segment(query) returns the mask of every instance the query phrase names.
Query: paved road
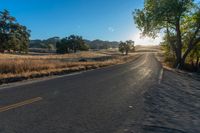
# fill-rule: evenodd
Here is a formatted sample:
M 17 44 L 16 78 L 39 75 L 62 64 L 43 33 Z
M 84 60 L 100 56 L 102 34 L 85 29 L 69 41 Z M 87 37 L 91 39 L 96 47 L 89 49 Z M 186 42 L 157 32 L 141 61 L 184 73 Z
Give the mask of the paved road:
M 138 133 L 140 129 L 138 125 L 142 124 L 143 119 L 143 94 L 153 85 L 157 84 L 161 66 L 156 60 L 153 54 L 148 53 L 142 55 L 136 60 L 129 63 L 81 73 L 76 75 L 62 77 L 39 82 L 35 83 L 12 87 L 0 90 L 0 133 L 115 133 L 130 132 L 131 129 Z

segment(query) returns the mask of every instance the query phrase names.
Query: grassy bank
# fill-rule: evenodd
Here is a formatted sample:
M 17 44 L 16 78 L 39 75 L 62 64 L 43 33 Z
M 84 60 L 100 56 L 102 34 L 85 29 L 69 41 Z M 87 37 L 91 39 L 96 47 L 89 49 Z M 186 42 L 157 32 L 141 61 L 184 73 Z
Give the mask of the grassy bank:
M 56 55 L 35 56 L 27 55 L 25 56 L 4 54 L 0 55 L 0 84 L 19 81 L 34 78 L 53 75 L 59 75 L 74 72 L 98 68 L 127 62 L 137 57 L 136 55 L 123 56 L 119 54 L 112 57 L 107 60 L 99 61 L 89 61 L 85 62 L 75 61 L 69 61 L 66 59 L 71 58 L 75 59 L 78 58 L 94 58 L 98 57 L 99 58 L 107 56 L 105 55 L 100 53 L 90 52 L 87 52 L 83 53 L 76 54 Z

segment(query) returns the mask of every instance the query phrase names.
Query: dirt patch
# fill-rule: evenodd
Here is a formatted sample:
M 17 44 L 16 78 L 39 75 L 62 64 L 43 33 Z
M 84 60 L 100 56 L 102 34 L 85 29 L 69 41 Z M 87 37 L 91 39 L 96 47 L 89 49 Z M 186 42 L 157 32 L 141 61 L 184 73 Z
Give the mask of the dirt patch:
M 154 85 L 149 91 L 145 93 L 145 107 L 144 109 L 146 113 L 143 125 L 144 133 L 200 133 L 200 126 L 199 128 L 200 120 L 200 84 L 199 80 L 196 80 L 182 73 L 172 72 L 174 71 L 165 70 L 163 79 L 164 79 L 160 85 Z

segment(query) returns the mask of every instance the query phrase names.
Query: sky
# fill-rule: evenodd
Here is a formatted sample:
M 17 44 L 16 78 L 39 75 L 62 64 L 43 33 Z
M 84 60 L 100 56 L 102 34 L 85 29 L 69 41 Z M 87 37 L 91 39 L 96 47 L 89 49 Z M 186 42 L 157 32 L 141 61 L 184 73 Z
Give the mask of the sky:
M 156 39 L 142 38 L 140 36 L 140 31 L 137 29 L 133 19 L 132 12 L 137 8 L 142 8 L 143 6 L 144 0 L 1 0 L 0 8 L 1 12 L 4 8 L 5 9 L 9 10 L 11 15 L 15 17 L 19 23 L 28 27 L 31 31 L 31 39 L 45 39 L 56 36 L 61 37 L 65 37 L 74 34 L 82 36 L 86 39 L 92 40 L 97 39 L 113 41 L 118 41 L 133 40 L 136 44 L 141 45 L 145 44 L 148 45 L 159 44 L 161 37 Z

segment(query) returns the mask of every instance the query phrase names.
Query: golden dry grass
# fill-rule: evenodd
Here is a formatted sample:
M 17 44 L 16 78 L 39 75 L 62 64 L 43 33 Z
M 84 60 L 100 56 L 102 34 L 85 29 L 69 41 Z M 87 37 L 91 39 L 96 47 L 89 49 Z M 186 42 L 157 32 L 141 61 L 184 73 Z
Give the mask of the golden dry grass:
M 22 59 L 39 59 L 37 60 L 41 59 L 39 60 L 46 59 L 61 59 L 76 58 L 90 58 L 103 56 L 107 55 L 100 52 L 91 52 L 87 51 L 89 52 L 83 52 L 72 54 L 62 54 L 58 55 L 60 54 L 40 55 L 23 55 L 7 54 L 0 54 L 0 59 L 19 59 L 17 58 Z
M 0 54 L 0 79 L 5 79 L 17 77 L 33 78 L 48 75 L 54 75 L 58 73 L 65 73 L 83 70 L 93 69 L 106 66 L 123 63 L 133 59 L 133 55 L 125 56 L 119 56 L 121 55 L 116 56 L 112 59 L 101 61 L 78 62 L 71 62 L 63 61 L 63 59 L 70 58 L 88 58 L 104 56 L 106 55 L 100 53 L 94 52 L 85 52 L 83 53 L 75 54 L 55 55 L 38 56 L 24 55 L 22 56 L 18 55 L 4 54 Z

